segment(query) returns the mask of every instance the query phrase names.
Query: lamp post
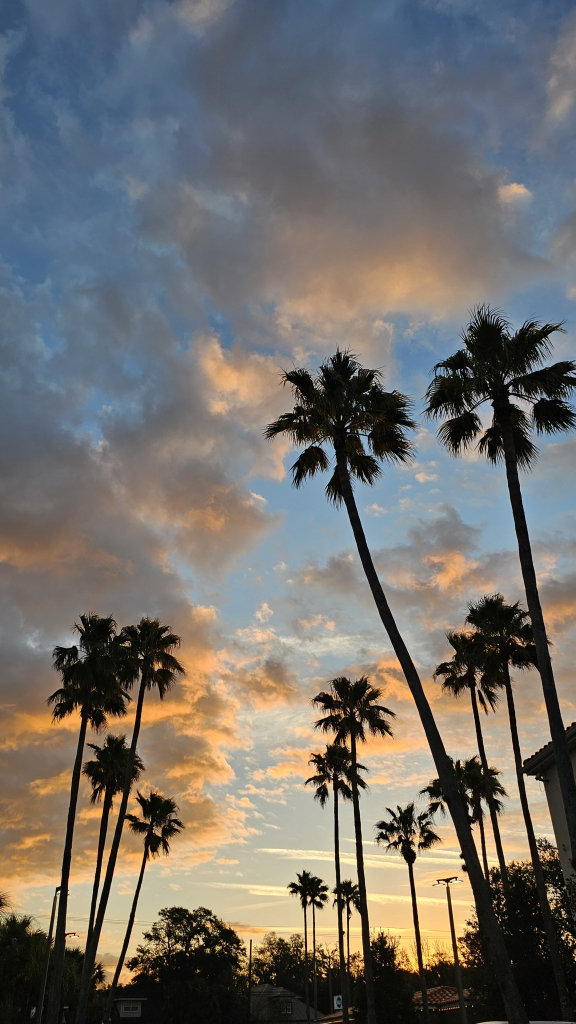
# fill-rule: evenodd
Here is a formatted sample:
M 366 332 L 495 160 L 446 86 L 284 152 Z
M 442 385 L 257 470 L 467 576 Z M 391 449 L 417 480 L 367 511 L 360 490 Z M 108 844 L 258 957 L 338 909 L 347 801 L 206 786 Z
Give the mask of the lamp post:
M 450 885 L 462 881 L 456 876 L 438 879 L 435 885 L 444 885 L 446 889 L 447 902 L 452 944 L 459 1003 L 460 1009 L 461 1024 L 467 1024 L 467 1018 L 463 987 L 461 971 L 459 961 L 457 944 L 451 898 Z
M 41 1024 L 43 1013 L 43 1007 L 45 996 L 49 967 L 53 931 L 57 901 L 61 886 L 57 886 L 55 890 L 52 907 L 48 936 L 44 969 L 40 992 L 38 999 L 38 1019 L 37 1024 Z

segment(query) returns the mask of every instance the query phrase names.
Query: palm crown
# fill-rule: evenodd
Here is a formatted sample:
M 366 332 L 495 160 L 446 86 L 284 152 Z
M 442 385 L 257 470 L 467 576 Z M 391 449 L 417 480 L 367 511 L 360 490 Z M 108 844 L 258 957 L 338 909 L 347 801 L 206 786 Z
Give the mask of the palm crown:
M 330 458 L 326 450 L 327 445 L 345 457 L 350 477 L 371 485 L 381 474 L 380 461 L 405 462 L 412 456 L 413 447 L 404 432 L 416 425 L 409 416 L 410 400 L 397 391 L 385 392 L 380 371 L 363 368 L 352 353 L 338 349 L 322 366 L 315 377 L 307 369 L 299 368 L 282 373 L 283 383 L 290 386 L 296 403 L 292 411 L 284 414 L 266 428 L 264 437 L 271 439 L 282 434 L 287 435 L 296 446 L 307 445 L 292 467 L 293 485 L 299 488 L 306 479 L 330 468 Z M 338 471 L 336 466 L 326 488 L 327 498 L 339 505 L 343 499 Z
M 124 652 L 126 668 L 131 684 L 140 675 L 141 681 L 147 689 L 157 688 L 160 697 L 163 698 L 165 692 L 173 686 L 177 675 L 184 674 L 184 668 L 172 653 L 173 649 L 181 645 L 181 638 L 173 633 L 170 626 L 162 625 L 158 619 L 142 618 L 137 625 L 124 627 L 119 636 Z
M 361 904 L 360 901 L 360 894 L 358 885 L 348 878 L 341 881 L 341 896 L 343 903 L 346 908 L 348 917 L 350 917 L 352 912 L 352 908 L 359 912 Z M 333 905 L 337 905 L 337 891 L 333 890 L 336 897 Z
M 327 732 L 334 732 L 336 744 L 344 744 L 349 737 L 362 743 L 366 741 L 366 733 L 376 736 L 392 735 L 392 730 L 387 718 L 394 718 L 396 713 L 379 703 L 382 691 L 372 686 L 365 675 L 353 682 L 345 677 L 337 677 L 330 682 L 331 691 L 323 691 L 314 698 L 312 703 L 327 712 L 326 716 L 315 722 L 315 727 Z
M 465 632 L 449 631 L 446 635 L 449 642 L 455 652 L 451 661 L 444 662 L 438 665 L 434 673 L 434 678 L 442 678 L 442 690 L 457 697 L 475 687 L 478 699 L 485 712 L 488 713 L 488 706 L 494 711 L 498 702 L 498 697 L 493 680 L 488 675 L 481 673 L 482 661 L 482 653 L 478 644 L 473 636 Z
M 416 861 L 417 851 L 424 851 L 441 842 L 440 836 L 432 829 L 433 820 L 430 808 L 416 815 L 414 801 L 404 807 L 397 805 L 396 811 L 386 808 L 389 820 L 383 819 L 375 824 L 377 830 L 376 843 L 386 843 L 386 851 L 399 851 L 408 864 L 412 864 Z
M 313 887 L 313 880 L 315 876 L 305 869 L 297 875 L 298 882 L 290 882 L 287 887 L 289 892 L 299 898 L 301 905 L 304 910 L 311 904 L 311 894 Z
M 328 744 L 325 753 L 312 754 L 308 763 L 316 768 L 316 774 L 305 781 L 305 785 L 313 785 L 316 791 L 314 795 L 323 808 L 329 798 L 329 788 L 335 786 L 338 793 L 344 800 L 352 800 L 352 794 L 350 786 L 352 781 L 353 769 L 351 754 L 346 746 L 334 744 Z M 367 785 L 358 772 L 367 770 L 364 765 L 356 764 L 356 781 L 359 789 L 365 789 Z
M 79 635 L 79 644 L 68 647 L 55 646 L 53 653 L 53 666 L 61 674 L 63 685 L 47 698 L 47 703 L 54 705 L 53 718 L 57 721 L 63 719 L 79 709 L 92 727 L 97 730 L 105 726 L 109 715 L 119 717 L 126 714 L 126 706 L 130 698 L 118 683 L 119 661 L 115 620 L 111 617 L 101 617 L 95 612 L 80 616 L 80 622 L 75 624 L 73 628 Z
M 488 788 L 484 772 L 479 757 L 475 755 L 467 760 L 463 760 L 450 758 L 458 791 L 466 809 L 471 824 L 477 822 L 483 814 L 481 801 L 488 802 Z M 432 816 L 439 811 L 444 817 L 447 812 L 447 805 L 441 784 L 440 779 L 436 778 L 420 791 L 421 795 L 427 796 L 429 800 L 428 810 Z M 503 809 L 503 804 L 500 797 L 506 797 L 507 793 L 499 779 L 501 771 L 492 765 L 488 770 L 489 783 L 496 811 L 500 814 Z
M 478 449 L 494 464 L 504 458 L 503 421 L 507 417 L 512 430 L 517 464 L 528 469 L 538 452 L 530 437 L 533 431 L 540 435 L 566 431 L 576 426 L 576 417 L 567 400 L 576 386 L 576 363 L 571 360 L 560 361 L 550 366 L 542 366 L 551 351 L 550 335 L 563 330 L 562 324 L 527 321 L 514 333 L 502 313 L 482 305 L 476 309 L 462 336 L 464 347 L 434 366 L 434 377 L 427 391 L 427 414 L 436 417 L 448 416 L 439 431 L 439 439 L 453 455 L 466 450 L 478 439 Z M 491 402 L 494 411 L 491 425 L 485 429 L 477 410 L 486 402 Z
M 529 613 L 521 608 L 519 601 L 509 606 L 502 595 L 497 593 L 492 595 L 486 595 L 476 603 L 470 603 L 466 623 L 474 627 L 474 632 L 470 634 L 470 642 L 478 647 L 478 660 L 482 667 L 482 681 L 494 685 L 501 685 L 503 681 L 502 675 L 505 664 L 521 670 L 537 666 L 537 655 Z
M 132 814 L 125 815 L 133 833 L 145 836 L 146 855 L 154 857 L 162 851 L 166 856 L 170 853 L 170 840 L 186 827 L 176 816 L 179 808 L 172 799 L 163 797 L 160 793 L 151 792 L 148 798 L 138 791 L 137 800 L 141 809 L 142 817 Z
M 98 803 L 107 791 L 111 798 L 123 790 L 130 751 L 125 741 L 125 735 L 115 736 L 109 734 L 101 747 L 96 744 L 87 744 L 95 753 L 95 759 L 85 762 L 83 769 L 83 775 L 90 780 L 92 788 L 91 803 Z M 136 753 L 132 770 L 132 782 L 136 781 L 145 769 L 144 763 Z
M 309 904 L 316 909 L 323 909 L 329 898 L 329 887 L 322 879 L 317 876 L 312 875 L 309 882 Z

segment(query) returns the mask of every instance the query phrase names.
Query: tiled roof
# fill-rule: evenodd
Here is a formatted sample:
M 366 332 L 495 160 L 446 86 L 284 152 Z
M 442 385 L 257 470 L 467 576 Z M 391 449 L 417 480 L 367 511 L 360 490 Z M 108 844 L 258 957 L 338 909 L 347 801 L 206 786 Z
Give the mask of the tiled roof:
M 523 769 L 525 773 L 531 775 L 548 767 L 554 762 L 553 744 L 551 740 L 529 757 L 524 759 L 523 764 Z M 566 734 L 570 747 L 576 746 L 576 722 L 572 722 L 566 729 Z
M 454 987 L 442 985 L 443 986 L 432 987 L 427 989 L 428 1004 L 431 1006 L 448 1006 L 458 1001 L 458 989 Z M 415 1004 L 422 1005 L 422 991 L 416 991 L 413 998 Z M 465 999 L 469 997 L 469 990 L 465 989 L 464 994 Z

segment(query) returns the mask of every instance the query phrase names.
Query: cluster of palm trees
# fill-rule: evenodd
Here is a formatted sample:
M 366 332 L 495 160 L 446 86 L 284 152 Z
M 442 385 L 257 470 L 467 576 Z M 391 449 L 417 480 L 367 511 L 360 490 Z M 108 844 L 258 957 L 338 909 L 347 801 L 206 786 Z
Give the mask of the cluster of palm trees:
M 117 985 L 130 939 L 146 866 L 151 857 L 169 853 L 171 839 L 185 827 L 177 817 L 178 808 L 173 800 L 153 791 L 147 796 L 137 793 L 140 815 L 127 813 L 131 788 L 145 769 L 137 750 L 146 693 L 156 688 L 160 699 L 184 671 L 173 652 L 180 644 L 180 638 L 156 619 L 144 618 L 137 624 L 118 630 L 115 619 L 89 612 L 73 627 L 79 642 L 71 647 L 56 647 L 53 656 L 54 667 L 60 673 L 62 685 L 47 700 L 53 707 L 53 720 L 60 721 L 75 713 L 80 715 L 80 727 L 72 777 L 61 873 L 60 891 L 46 1019 L 47 1024 L 59 1024 L 66 935 L 67 906 L 75 823 L 82 773 L 92 786 L 91 802 L 102 804 L 95 871 L 76 1020 L 77 1024 L 85 1023 L 98 946 L 115 870 L 124 824 L 128 820 L 130 830 L 143 838 L 143 857 L 121 954 L 108 995 L 105 1019 L 109 1020 Z M 134 726 L 129 746 L 124 735 L 107 735 L 102 745 L 88 744 L 95 756 L 82 766 L 88 727 L 98 731 L 107 728 L 109 719 L 126 716 L 134 686 L 137 690 Z M 119 795 L 120 803 L 103 880 L 102 875 L 109 821 L 114 801 Z M 40 1004 L 37 1015 L 41 1018 L 44 1007 Z
M 378 612 L 413 696 L 434 760 L 444 802 L 452 818 L 473 891 L 479 921 L 510 1024 L 528 1024 L 526 1011 L 516 984 L 503 935 L 492 904 L 490 887 L 473 839 L 470 810 L 462 799 L 453 762 L 449 757 L 418 672 L 389 605 L 371 555 L 354 496 L 354 481 L 372 486 L 382 474 L 382 462 L 405 464 L 415 451 L 407 432 L 417 426 L 411 415 L 411 400 L 397 391 L 385 391 L 381 371 L 364 368 L 349 351 L 337 350 L 314 374 L 302 367 L 283 373 L 283 382 L 291 388 L 296 404 L 265 429 L 268 440 L 284 434 L 301 450 L 291 470 L 296 488 L 320 472 L 332 470 L 325 492 L 329 502 L 346 507 L 359 555 Z M 501 313 L 486 306 L 476 309 L 462 335 L 462 346 L 448 358 L 436 364 L 427 394 L 426 416 L 440 419 L 439 440 L 452 455 L 461 455 L 474 445 L 494 465 L 504 463 L 529 617 L 514 605 L 531 629 L 530 648 L 540 674 L 573 859 L 576 865 L 576 784 L 558 698 L 521 491 L 519 470 L 531 468 L 538 454 L 532 435 L 554 435 L 574 428 L 576 416 L 568 401 L 576 386 L 576 363 L 569 359 L 545 365 L 551 350 L 551 335 L 563 329 L 561 324 L 526 321 L 516 332 Z M 506 643 L 495 626 L 490 648 L 471 660 L 484 698 L 490 705 L 488 679 L 495 673 L 506 693 L 513 731 L 513 744 L 525 818 L 529 818 L 523 788 L 509 670 L 514 658 L 505 659 Z M 357 854 L 366 985 L 368 1024 L 376 1024 L 363 867 L 357 829 Z M 474 639 L 453 635 L 455 656 L 445 676 L 448 685 L 458 685 Z M 497 831 L 497 796 L 481 747 L 479 752 L 493 828 Z M 568 996 L 555 969 L 564 1020 L 571 1020 Z M 357 775 L 351 777 L 355 825 L 359 825 Z M 493 412 L 486 428 L 479 412 L 488 402 Z M 316 699 L 319 703 L 339 700 L 337 689 Z M 475 702 L 479 687 L 465 684 Z M 474 608 L 470 607 L 469 623 L 475 636 Z M 326 730 L 332 730 L 332 714 L 324 719 Z M 349 733 L 351 757 L 353 736 Z

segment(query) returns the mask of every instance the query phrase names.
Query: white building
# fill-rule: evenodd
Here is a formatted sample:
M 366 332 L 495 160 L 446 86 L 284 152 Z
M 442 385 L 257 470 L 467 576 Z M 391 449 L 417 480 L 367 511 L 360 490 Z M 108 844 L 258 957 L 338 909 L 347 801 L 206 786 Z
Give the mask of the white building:
M 530 757 L 524 760 L 523 770 L 526 775 L 530 775 L 543 782 L 562 869 L 565 879 L 576 879 L 576 875 L 570 861 L 570 849 L 567 826 L 560 789 L 557 769 L 555 761 L 552 741 L 541 748 Z M 567 729 L 566 733 L 574 771 L 576 777 L 576 723 L 572 723 Z

